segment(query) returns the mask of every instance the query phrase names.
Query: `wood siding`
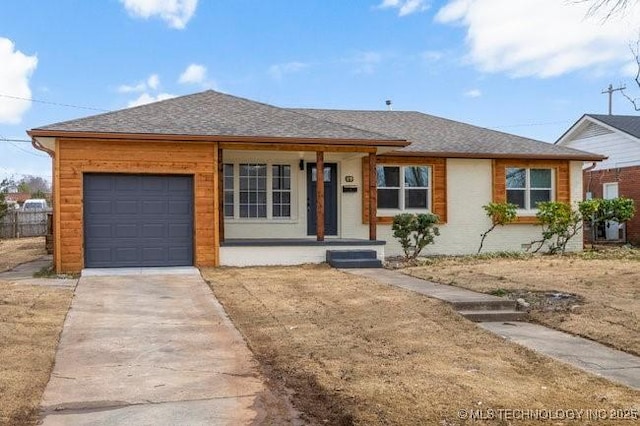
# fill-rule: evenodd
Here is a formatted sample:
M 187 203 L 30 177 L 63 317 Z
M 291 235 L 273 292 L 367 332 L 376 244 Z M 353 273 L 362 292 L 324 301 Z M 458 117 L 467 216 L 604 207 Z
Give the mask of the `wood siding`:
M 432 167 L 432 173 L 431 177 L 432 181 L 432 213 L 438 215 L 442 224 L 447 223 L 447 197 L 446 158 L 390 156 L 377 156 L 377 165 L 385 164 L 392 165 L 426 165 Z M 363 223 L 366 224 L 369 222 L 369 191 L 364 190 L 362 199 Z M 368 170 L 368 158 L 364 156 L 362 166 L 362 172 L 363 188 L 369 188 L 370 180 Z M 377 224 L 391 224 L 394 218 L 390 216 L 377 216 Z
M 506 168 L 549 168 L 554 170 L 555 182 L 554 181 L 555 197 L 555 201 L 569 203 L 571 198 L 570 177 L 570 162 L 565 160 L 522 160 L 498 159 L 493 161 L 493 202 L 500 203 L 506 201 Z M 539 220 L 534 216 L 518 216 L 515 223 L 526 224 L 537 224 Z
M 217 163 L 218 147 L 216 143 L 196 143 L 123 140 L 114 141 L 99 140 L 57 139 L 54 175 L 55 248 L 54 259 L 56 270 L 64 273 L 79 272 L 84 266 L 83 203 L 83 173 L 166 174 L 192 175 L 194 179 L 194 261 L 196 266 L 215 266 L 219 264 L 218 197 L 218 184 Z
M 637 139 L 619 132 L 614 132 L 586 138 L 576 138 L 564 142 L 560 145 L 567 147 L 597 153 L 608 157 L 606 160 L 596 163 L 596 167 L 592 170 L 605 170 L 615 168 L 638 166 L 640 165 L 640 143 Z

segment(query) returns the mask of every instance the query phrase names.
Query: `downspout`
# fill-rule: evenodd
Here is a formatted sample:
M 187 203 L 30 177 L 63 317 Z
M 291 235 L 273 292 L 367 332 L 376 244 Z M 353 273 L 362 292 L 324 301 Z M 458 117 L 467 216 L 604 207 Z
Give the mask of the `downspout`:
M 34 148 L 41 151 L 45 152 L 50 155 L 52 159 L 53 159 L 55 155 L 54 151 L 51 150 L 45 147 L 36 140 L 36 139 L 32 137 L 31 139 L 31 143 Z

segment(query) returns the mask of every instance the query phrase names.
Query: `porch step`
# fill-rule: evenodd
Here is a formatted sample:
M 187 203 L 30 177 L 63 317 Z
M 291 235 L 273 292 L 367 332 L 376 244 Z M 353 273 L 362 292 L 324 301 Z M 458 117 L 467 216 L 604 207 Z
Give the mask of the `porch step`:
M 526 311 L 506 310 L 466 310 L 464 311 L 458 311 L 461 315 L 470 320 L 476 322 L 493 322 L 516 321 L 526 321 L 528 315 Z
M 512 300 L 504 299 L 502 300 L 480 300 L 454 301 L 448 302 L 458 311 L 512 311 L 517 310 L 517 303 Z
M 382 268 L 383 266 L 381 261 L 377 259 L 377 252 L 374 250 L 326 250 L 326 260 L 332 267 L 339 268 Z

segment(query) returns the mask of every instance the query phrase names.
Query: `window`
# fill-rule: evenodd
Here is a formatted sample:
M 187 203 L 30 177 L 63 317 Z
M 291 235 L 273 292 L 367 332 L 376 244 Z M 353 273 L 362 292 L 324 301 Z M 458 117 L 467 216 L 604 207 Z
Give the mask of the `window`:
M 430 209 L 431 201 L 430 173 L 432 169 L 428 166 L 377 166 L 378 209 L 389 209 L 406 210 L 415 209 L 426 210 Z
M 529 210 L 535 209 L 538 203 L 553 200 L 552 174 L 552 169 L 520 168 L 506 168 L 506 182 L 507 202 L 517 205 L 519 209 Z
M 266 164 L 239 164 L 239 216 L 242 218 L 267 218 L 267 168 Z
M 234 217 L 234 164 L 224 164 L 223 170 L 224 188 L 224 217 Z
M 291 217 L 291 166 L 287 165 L 272 165 L 272 217 Z
M 287 219 L 292 217 L 292 165 L 249 163 L 242 163 L 240 164 L 224 164 L 223 170 L 224 190 L 224 214 L 226 218 L 257 219 Z

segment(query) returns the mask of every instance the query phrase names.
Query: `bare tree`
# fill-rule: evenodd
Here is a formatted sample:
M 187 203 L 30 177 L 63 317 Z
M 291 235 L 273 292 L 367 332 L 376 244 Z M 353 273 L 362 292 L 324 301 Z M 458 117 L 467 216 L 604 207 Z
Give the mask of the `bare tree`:
M 573 0 L 574 3 L 585 3 L 590 5 L 588 12 L 588 16 L 602 16 L 604 21 L 605 20 L 619 13 L 624 13 L 627 8 L 633 4 L 639 2 L 639 0 Z
M 634 80 L 639 90 L 640 90 L 640 35 L 634 44 L 630 43 L 629 47 L 632 54 L 636 63 L 636 71 Z M 623 90 L 621 92 L 625 98 L 627 98 L 632 105 L 636 111 L 640 111 L 640 97 L 633 97 L 631 96 Z

